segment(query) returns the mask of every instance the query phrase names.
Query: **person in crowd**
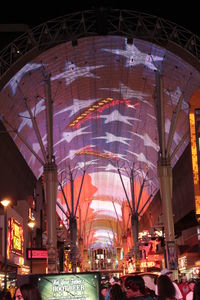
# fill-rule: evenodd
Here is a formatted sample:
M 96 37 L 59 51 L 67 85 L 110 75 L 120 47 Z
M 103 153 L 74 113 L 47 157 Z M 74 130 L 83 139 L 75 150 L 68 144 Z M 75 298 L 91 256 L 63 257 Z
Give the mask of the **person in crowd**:
M 130 276 L 125 279 L 125 283 L 124 283 L 126 294 L 127 299 L 133 299 L 142 300 L 142 299 L 146 300 L 150 300 L 154 299 L 147 293 L 145 286 L 145 283 L 143 278 L 141 277 L 143 276 L 136 275 L 134 276 Z
M 158 293 L 158 298 L 162 300 L 175 300 L 176 298 L 175 296 L 176 292 L 175 287 L 172 282 L 170 278 L 166 275 L 160 275 L 157 281 Z
M 172 282 L 175 288 L 175 298 L 178 300 L 183 300 L 183 297 L 181 292 L 177 284 L 176 282 L 175 284 L 175 282 L 171 280 L 171 277 L 172 271 L 168 270 L 170 269 L 164 268 L 165 269 L 161 270 L 161 275 L 167 275 Z M 158 287 L 156 283 L 155 294 L 158 295 Z
M 189 280 L 188 283 L 190 291 L 189 292 L 186 296 L 186 300 L 193 300 L 193 293 L 195 282 L 195 278 L 194 280 L 193 278 Z
M 40 292 L 37 286 L 36 286 L 32 284 L 23 284 L 23 285 L 17 288 L 15 295 L 15 300 L 42 300 Z
M 184 275 L 181 279 L 181 283 L 179 284 L 179 288 L 182 294 L 183 298 L 183 300 L 187 299 L 186 298 L 186 296 L 189 292 L 190 291 L 187 279 L 187 276 Z
M 193 300 L 200 300 L 200 280 L 198 279 L 195 283 L 193 291 Z
M 3 294 L 1 296 L 0 299 L 5 300 L 12 300 L 12 297 L 10 291 L 7 291 L 6 294 L 1 293 Z
M 106 297 L 105 295 L 105 300 L 110 300 L 110 290 L 112 286 L 116 284 L 119 285 L 120 285 L 120 281 L 119 278 L 115 277 L 111 278 L 109 281 L 109 285 L 110 285 L 108 289 L 107 290 Z
M 104 282 L 104 284 L 101 284 L 101 299 L 105 299 L 105 297 L 107 292 L 108 284 L 107 286 Z
M 125 294 L 124 294 L 120 285 L 119 284 L 116 284 L 112 285 L 112 286 L 110 290 L 110 300 L 123 300 L 123 299 L 125 300 L 126 298 Z
M 155 292 L 155 285 L 154 280 L 156 279 L 152 277 L 147 275 L 144 275 L 143 278 L 145 283 L 146 291 L 152 298 L 155 298 L 156 297 Z

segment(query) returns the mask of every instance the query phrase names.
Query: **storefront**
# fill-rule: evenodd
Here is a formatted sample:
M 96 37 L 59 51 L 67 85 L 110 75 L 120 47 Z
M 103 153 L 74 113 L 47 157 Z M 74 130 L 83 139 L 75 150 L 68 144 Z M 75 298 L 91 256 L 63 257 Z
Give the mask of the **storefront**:
M 185 253 L 181 255 L 178 259 L 178 264 L 179 276 L 186 275 L 187 277 L 187 279 L 200 277 L 200 262 L 198 253 L 194 252 L 195 253 Z

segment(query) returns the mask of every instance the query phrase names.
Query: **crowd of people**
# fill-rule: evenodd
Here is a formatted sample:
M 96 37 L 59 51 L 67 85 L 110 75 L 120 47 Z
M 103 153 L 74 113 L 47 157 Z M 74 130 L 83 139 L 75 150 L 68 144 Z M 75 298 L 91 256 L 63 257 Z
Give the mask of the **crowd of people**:
M 200 300 L 200 279 L 191 279 L 187 280 L 187 276 L 183 276 L 180 283 L 171 280 L 171 276 L 172 272 L 167 269 L 163 269 L 160 275 L 156 281 L 153 285 L 142 276 L 136 274 L 131 276 L 127 276 L 125 280 L 115 277 L 110 279 L 107 285 L 102 284 L 101 289 L 101 300 L 168 300 Z M 38 287 L 32 284 L 24 284 L 16 289 L 13 299 L 8 291 L 5 295 L 0 293 L 0 300 L 42 300 Z
M 0 296 L 0 300 L 36 300 L 42 300 L 40 292 L 37 286 L 35 285 L 26 283 L 22 285 L 16 289 L 14 297 L 12 299 L 10 292 L 8 292 L 5 294 L 1 293 Z
M 112 278 L 107 286 L 103 285 L 101 291 L 101 300 L 139 300 L 200 300 L 200 279 L 189 279 L 188 281 L 186 276 L 183 276 L 180 283 L 171 279 L 172 272 L 167 269 L 163 269 L 160 275 L 153 286 L 149 287 L 149 283 L 145 281 L 143 276 L 139 275 L 128 276 L 124 281 L 117 278 Z

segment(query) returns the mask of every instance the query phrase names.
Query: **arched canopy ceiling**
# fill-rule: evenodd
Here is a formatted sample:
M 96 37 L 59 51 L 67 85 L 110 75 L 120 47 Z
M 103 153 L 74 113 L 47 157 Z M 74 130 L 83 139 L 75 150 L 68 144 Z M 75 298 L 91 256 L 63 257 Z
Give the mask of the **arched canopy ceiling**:
M 77 200 L 84 170 L 86 170 L 80 201 L 79 220 L 79 230 L 85 238 L 85 244 L 94 247 L 109 247 L 113 242 L 117 243 L 116 236 L 121 234 L 127 226 L 129 218 L 129 211 L 125 195 L 118 172 L 120 168 L 122 178 L 130 200 L 131 199 L 130 184 L 131 167 L 134 171 L 135 201 L 137 207 L 137 201 L 141 185 L 145 176 L 146 180 L 139 207 L 139 211 L 151 193 L 158 189 L 157 168 L 157 161 L 159 148 L 154 96 L 155 96 L 155 70 L 163 74 L 163 94 L 165 106 L 165 132 L 167 141 L 173 111 L 182 93 L 184 97 L 172 145 L 171 154 L 177 146 L 189 127 L 188 120 L 189 100 L 200 81 L 200 75 L 195 69 L 181 59 L 170 52 L 154 44 L 137 39 L 133 39 L 133 44 L 128 44 L 126 38 L 117 36 L 97 36 L 79 39 L 77 46 L 72 46 L 71 42 L 61 44 L 44 52 L 21 68 L 4 87 L 0 94 L 0 113 L 4 118 L 4 122 L 20 151 L 37 178 L 43 174 L 43 167 L 40 162 L 20 139 L 19 134 L 41 159 L 43 158 L 39 143 L 27 108 L 28 104 L 37 123 L 45 149 L 47 145 L 45 90 L 45 74 L 51 74 L 51 87 L 53 103 L 53 136 L 55 160 L 58 167 L 58 177 L 63 186 L 70 206 L 70 193 L 69 170 L 73 173 L 75 192 L 75 204 Z M 189 140 L 185 141 L 172 160 L 173 167 L 187 145 Z M 58 201 L 67 214 L 67 208 L 61 191 L 58 191 Z M 62 219 L 67 218 L 58 206 L 57 211 Z M 18 130 L 19 135 L 11 131 L 8 123 Z

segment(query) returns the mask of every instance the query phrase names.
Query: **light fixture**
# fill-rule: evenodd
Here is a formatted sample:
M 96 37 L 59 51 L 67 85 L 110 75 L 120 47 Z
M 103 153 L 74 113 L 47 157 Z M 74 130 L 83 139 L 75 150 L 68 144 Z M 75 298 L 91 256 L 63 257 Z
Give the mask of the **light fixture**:
M 29 228 L 33 229 L 35 226 L 35 219 L 31 219 L 31 221 L 30 219 L 27 225 L 29 226 Z
M 33 229 L 35 226 L 35 218 L 33 217 L 30 219 L 29 220 L 28 225 L 30 229 L 30 233 L 31 245 L 31 251 L 30 266 L 30 272 L 32 275 L 32 239 L 33 241 L 32 237 L 32 233 Z
M 7 220 L 7 209 L 8 205 L 12 202 L 8 199 L 4 199 L 0 202 L 4 207 L 4 264 L 5 268 L 4 283 L 4 296 L 6 295 L 7 289 L 7 225 L 8 227 Z
M 10 203 L 11 201 L 8 199 L 3 199 L 0 203 L 5 207 L 7 207 Z

